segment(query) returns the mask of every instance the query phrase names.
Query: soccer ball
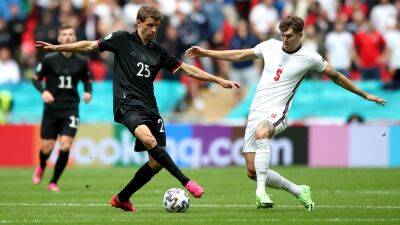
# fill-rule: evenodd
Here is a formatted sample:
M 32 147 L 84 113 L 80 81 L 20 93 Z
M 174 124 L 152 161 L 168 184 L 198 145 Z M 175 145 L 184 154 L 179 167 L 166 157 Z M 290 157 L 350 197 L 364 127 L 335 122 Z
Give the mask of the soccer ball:
M 165 192 L 163 200 L 163 203 L 166 211 L 171 212 L 185 212 L 188 210 L 190 203 L 189 197 L 187 193 L 183 190 L 179 188 L 172 188 Z

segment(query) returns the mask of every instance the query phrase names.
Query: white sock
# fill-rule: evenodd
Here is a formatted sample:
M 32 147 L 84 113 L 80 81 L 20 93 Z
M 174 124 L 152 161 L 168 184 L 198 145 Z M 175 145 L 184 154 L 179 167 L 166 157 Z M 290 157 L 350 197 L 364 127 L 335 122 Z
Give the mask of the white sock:
M 267 171 L 269 167 L 270 159 L 270 153 L 269 140 L 267 139 L 258 139 L 260 140 L 255 140 L 256 150 L 255 158 L 254 160 L 254 164 L 256 172 L 257 180 L 257 186 L 256 193 L 265 193 L 265 189 L 267 176 Z
M 300 195 L 301 190 L 299 186 L 293 183 L 275 171 L 269 169 L 267 173 L 266 180 L 266 184 L 269 188 L 270 187 L 278 189 L 283 189 L 292 194 L 296 197 L 299 195 Z

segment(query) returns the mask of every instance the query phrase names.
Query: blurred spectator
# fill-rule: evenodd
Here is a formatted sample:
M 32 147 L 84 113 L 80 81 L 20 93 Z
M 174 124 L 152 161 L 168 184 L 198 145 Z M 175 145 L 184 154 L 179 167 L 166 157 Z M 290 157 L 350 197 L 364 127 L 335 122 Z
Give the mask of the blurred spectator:
M 371 21 L 375 29 L 376 29 L 383 34 L 387 31 L 388 26 L 393 26 L 396 24 L 397 20 L 397 15 L 398 13 L 395 6 L 387 0 L 379 0 L 379 4 L 376 5 L 372 8 L 370 16 Z
M 369 21 L 366 21 L 364 24 L 355 35 L 355 45 L 357 52 L 356 63 L 360 69 L 361 74 L 363 80 L 376 79 L 380 79 L 380 67 L 384 62 L 384 53 L 386 44 L 384 39 L 378 31 L 374 29 Z
M 351 63 L 355 53 L 353 49 L 354 49 L 354 41 L 353 37 L 351 33 L 345 30 L 345 23 L 338 21 L 334 25 L 334 31 L 329 32 L 326 37 L 325 42 L 326 54 L 326 58 L 331 64 L 334 68 L 336 70 L 347 76 L 349 76 L 350 69 Z
M 12 32 L 8 29 L 7 24 L 7 23 L 4 19 L 0 17 L 0 47 L 9 46 L 11 46 L 13 41 L 12 38 Z
M 389 29 L 387 33 L 385 35 L 385 39 L 387 43 L 387 51 L 389 67 L 389 70 L 392 76 L 392 81 L 384 86 L 385 88 L 390 89 L 399 89 L 400 87 L 400 50 L 399 46 L 400 42 L 400 21 L 397 21 L 397 26 L 390 28 Z
M 8 115 L 11 111 L 13 107 L 13 100 L 12 96 L 10 92 L 5 90 L 1 90 L 3 91 L 0 91 L 0 124 L 6 124 Z
M 308 0 L 294 0 L 292 1 L 286 1 L 285 7 L 284 8 L 282 18 L 286 17 L 292 14 L 296 15 L 304 19 L 306 18 L 308 9 L 312 1 Z
M 6 47 L 2 47 L 0 50 L 0 84 L 11 83 L 18 83 L 20 80 L 20 72 L 18 64 L 11 58 L 11 54 L 9 49 Z
M 314 26 L 315 29 L 317 33 L 321 33 L 325 34 L 328 29 L 328 23 L 327 16 L 323 11 L 319 2 L 317 1 L 312 1 L 309 6 L 308 11 L 308 13 L 305 19 L 305 28 L 309 26 Z
M 350 115 L 347 120 L 347 124 L 352 125 L 358 124 L 362 124 L 364 123 L 364 119 L 361 115 L 357 113 L 354 113 Z
M 209 20 L 209 24 L 210 34 L 212 35 L 216 32 L 220 31 L 222 27 L 224 19 L 223 17 L 222 10 L 222 5 L 219 1 L 215 0 L 205 0 L 204 3 L 204 11 L 208 18 L 213 18 Z
M 249 18 L 252 29 L 255 34 L 259 40 L 263 41 L 267 39 L 271 34 L 275 33 L 276 29 L 279 19 L 279 14 L 277 10 L 273 5 L 273 0 L 264 0 L 252 8 L 250 12 Z
M 10 7 L 10 14 L 11 16 L 7 24 L 7 27 L 10 32 L 11 36 L 11 44 L 9 47 L 14 55 L 18 54 L 19 47 L 21 43 L 21 36 L 24 30 L 24 20 L 19 17 L 20 13 L 20 9 L 18 4 L 11 4 Z
M 358 12 L 362 13 L 365 18 L 368 12 L 368 5 L 361 0 L 345 0 L 340 10 L 340 14 L 345 16 L 347 21 L 353 20 L 353 14 L 354 12 Z
M 363 25 L 365 21 L 366 16 L 365 15 L 361 10 L 355 10 L 352 14 L 352 20 L 347 26 L 349 31 L 353 33 L 353 34 L 360 30 Z
M 321 6 L 322 12 L 323 13 L 325 18 L 327 18 L 329 22 L 334 22 L 336 18 L 336 14 L 338 5 L 338 1 L 336 0 L 317 0 Z
M 23 9 L 25 3 L 26 4 L 30 4 L 23 0 L 1 0 L 0 3 L 0 17 L 4 18 L 7 22 L 15 17 L 16 17 L 20 20 L 22 20 L 25 18 L 26 14 L 24 10 L 18 10 L 16 15 L 14 9 L 16 8 Z
M 54 44 L 57 43 L 57 30 L 59 23 L 60 22 L 54 19 L 55 17 L 53 11 L 49 10 L 44 10 L 42 14 L 41 15 L 40 19 L 35 31 L 35 40 L 39 40 Z M 42 51 L 37 51 L 37 59 L 41 61 L 41 59 L 45 53 Z
M 124 23 L 128 26 L 130 30 L 134 30 L 133 29 L 136 23 L 136 19 L 137 13 L 140 7 L 144 4 L 143 1 L 144 0 L 131 0 L 126 4 L 124 5 L 122 9 L 123 13 L 123 19 Z M 170 5 L 169 7 L 171 7 Z
M 253 60 L 248 61 L 238 62 L 233 62 L 232 65 L 231 70 L 229 74 L 229 78 L 234 81 L 241 83 L 242 87 L 247 88 L 258 83 L 260 77 L 256 67 Z M 241 19 L 238 23 L 235 33 L 231 41 L 230 45 L 230 49 L 247 49 L 255 47 L 259 42 L 255 35 L 251 32 L 247 20 Z M 237 94 L 243 94 L 241 92 Z M 242 95 L 238 97 L 243 97 Z

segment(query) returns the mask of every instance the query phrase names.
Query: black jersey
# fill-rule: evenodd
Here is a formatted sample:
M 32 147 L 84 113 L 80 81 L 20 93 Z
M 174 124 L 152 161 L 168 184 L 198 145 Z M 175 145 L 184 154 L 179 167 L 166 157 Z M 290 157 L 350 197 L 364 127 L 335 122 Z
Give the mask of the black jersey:
M 49 91 L 56 100 L 51 104 L 45 104 L 45 110 L 53 110 L 74 111 L 78 111 L 79 102 L 80 100 L 77 88 L 78 83 L 81 79 L 85 84 L 90 84 L 91 78 L 87 63 L 82 57 L 76 54 L 73 54 L 69 57 L 64 56 L 61 52 L 47 53 L 43 58 L 42 62 L 37 65 L 37 70 L 36 79 L 40 81 L 45 78 L 45 90 Z
M 131 33 L 123 31 L 119 31 L 110 34 L 98 41 L 99 51 L 110 51 L 114 53 L 114 71 L 113 80 L 114 114 L 122 104 L 131 107 L 142 107 L 158 114 L 158 109 L 154 93 L 153 83 L 160 69 L 164 68 L 173 73 L 180 67 L 182 63 L 168 52 L 166 49 L 152 41 L 151 41 L 144 46 L 137 32 Z M 115 118 L 118 123 L 118 118 Z

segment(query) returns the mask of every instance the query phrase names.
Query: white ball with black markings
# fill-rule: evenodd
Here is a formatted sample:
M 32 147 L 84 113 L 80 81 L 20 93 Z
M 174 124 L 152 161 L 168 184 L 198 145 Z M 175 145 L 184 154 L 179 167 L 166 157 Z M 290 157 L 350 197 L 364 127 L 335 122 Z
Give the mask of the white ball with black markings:
M 190 203 L 189 197 L 187 193 L 182 189 L 178 188 L 172 188 L 165 192 L 163 200 L 163 203 L 166 211 L 171 212 L 185 212 L 188 210 Z

